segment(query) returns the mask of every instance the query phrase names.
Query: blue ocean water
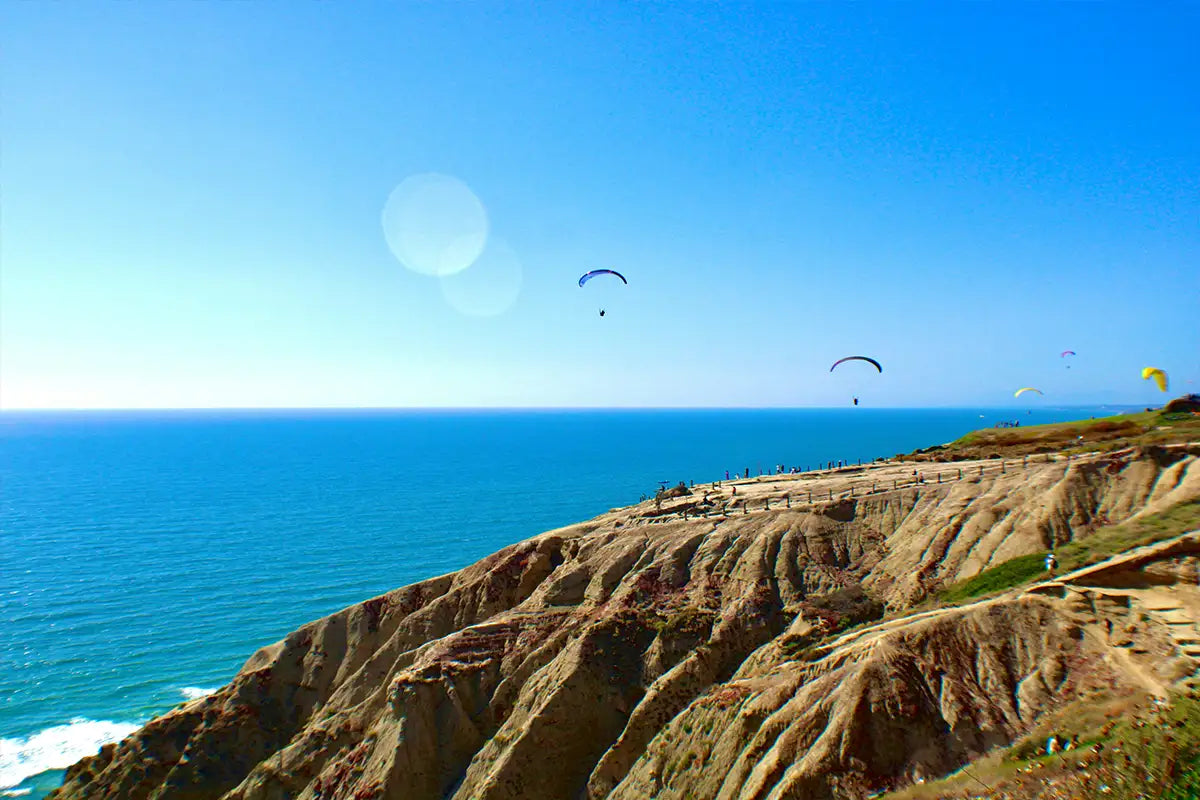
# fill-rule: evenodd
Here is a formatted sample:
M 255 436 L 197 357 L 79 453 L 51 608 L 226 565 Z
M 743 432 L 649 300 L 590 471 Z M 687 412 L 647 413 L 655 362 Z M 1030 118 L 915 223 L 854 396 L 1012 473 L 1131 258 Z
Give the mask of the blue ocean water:
M 1112 408 L 879 410 L 852 408 L 792 410 L 519 411 L 15 412 L 0 415 L 0 795 L 39 797 L 62 778 L 58 770 L 185 699 L 225 683 L 255 649 L 316 618 L 401 585 L 461 567 L 512 542 L 637 500 L 665 481 L 723 479 L 726 470 L 770 470 L 776 463 L 813 468 L 825 460 L 867 460 L 949 440 L 998 420 L 1020 418 L 1024 425 L 1114 413 Z

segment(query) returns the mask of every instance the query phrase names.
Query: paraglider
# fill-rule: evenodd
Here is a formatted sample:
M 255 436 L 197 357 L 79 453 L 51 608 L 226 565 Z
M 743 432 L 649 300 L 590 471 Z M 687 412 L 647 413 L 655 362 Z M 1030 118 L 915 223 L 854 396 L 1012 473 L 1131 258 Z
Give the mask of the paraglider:
M 882 368 L 878 361 L 872 358 L 864 356 L 852 356 L 848 357 L 842 358 L 834 362 L 829 371 L 833 372 L 836 367 L 844 362 L 858 360 L 867 362 L 875 366 L 879 373 L 882 373 Z
M 619 279 L 624 284 L 628 284 L 627 279 L 620 273 L 614 270 L 608 269 L 596 269 L 586 273 L 579 278 L 578 284 L 581 288 L 589 281 L 598 276 L 605 275 L 612 275 Z M 602 308 L 599 311 L 599 316 L 604 317 L 606 313 L 606 309 Z
M 1014 393 L 1014 397 L 1020 397 L 1023 393 L 1030 392 L 1034 392 L 1040 395 L 1045 395 L 1042 391 L 1033 387 L 1024 387 L 1019 389 Z
M 872 358 L 864 356 L 850 356 L 836 360 L 830 368 L 831 373 L 841 364 L 848 361 L 864 361 L 874 366 L 881 375 L 882 368 L 878 361 Z M 859 401 L 858 397 L 853 397 L 853 406 L 859 406 Z
M 1160 391 L 1166 392 L 1168 388 L 1168 376 L 1163 370 L 1153 367 L 1147 366 L 1142 371 L 1142 379 L 1147 380 L 1153 378 Z
M 1076 355 L 1075 351 L 1071 350 L 1065 350 L 1060 354 L 1060 358 L 1064 358 L 1069 355 L 1074 356 Z M 1069 362 L 1066 366 L 1066 368 L 1070 369 L 1070 365 Z

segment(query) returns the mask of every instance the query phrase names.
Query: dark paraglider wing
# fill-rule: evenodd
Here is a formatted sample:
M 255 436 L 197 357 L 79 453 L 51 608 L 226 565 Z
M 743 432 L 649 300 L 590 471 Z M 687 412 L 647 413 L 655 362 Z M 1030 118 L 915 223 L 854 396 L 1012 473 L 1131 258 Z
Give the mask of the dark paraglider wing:
M 878 361 L 872 358 L 864 356 L 850 356 L 838 360 L 831 366 L 830 371 L 831 372 L 839 365 L 845 362 L 857 360 L 866 362 L 872 364 L 877 369 L 879 373 L 882 373 L 882 368 Z

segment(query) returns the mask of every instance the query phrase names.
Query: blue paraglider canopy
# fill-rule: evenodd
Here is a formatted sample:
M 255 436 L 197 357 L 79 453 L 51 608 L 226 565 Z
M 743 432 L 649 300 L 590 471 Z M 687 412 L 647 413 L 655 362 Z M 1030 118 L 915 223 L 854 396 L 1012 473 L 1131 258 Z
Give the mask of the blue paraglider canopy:
M 582 287 L 589 280 L 600 275 L 609 274 L 613 275 L 620 279 L 623 283 L 628 284 L 628 282 L 624 276 L 614 270 L 608 269 L 599 269 L 586 272 L 579 280 L 579 286 Z

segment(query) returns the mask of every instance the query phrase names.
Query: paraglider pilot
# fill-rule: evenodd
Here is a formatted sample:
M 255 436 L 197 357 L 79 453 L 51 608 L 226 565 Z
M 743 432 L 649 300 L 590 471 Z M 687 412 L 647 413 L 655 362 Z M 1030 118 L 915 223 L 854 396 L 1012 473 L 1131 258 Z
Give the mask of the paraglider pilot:
M 589 271 L 580 277 L 577 284 L 582 287 L 590 280 L 599 275 L 611 275 L 618 279 L 624 284 L 629 284 L 624 276 L 614 270 L 608 269 L 598 269 Z M 606 312 L 602 307 L 599 311 L 599 316 L 604 317 Z

